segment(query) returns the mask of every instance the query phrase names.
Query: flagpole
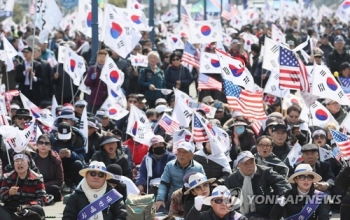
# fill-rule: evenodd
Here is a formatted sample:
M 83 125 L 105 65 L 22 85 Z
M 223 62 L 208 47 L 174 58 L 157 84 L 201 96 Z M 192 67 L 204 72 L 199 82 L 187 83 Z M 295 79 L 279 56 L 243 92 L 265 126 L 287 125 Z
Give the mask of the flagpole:
M 91 49 L 91 56 L 90 63 L 89 61 L 90 66 L 95 65 L 96 61 L 99 42 L 98 35 L 99 31 L 98 30 L 98 0 L 91 0 L 91 4 L 92 10 L 91 8 L 92 18 L 92 22 L 91 27 L 92 33 L 91 44 L 92 42 Z
M 37 1 L 35 0 L 35 4 L 34 6 L 35 10 L 33 29 L 33 36 L 32 34 L 33 38 L 32 49 L 31 66 L 31 70 L 29 74 L 28 72 L 30 79 L 30 90 L 32 90 L 33 78 L 31 75 L 33 71 L 34 67 L 34 54 L 35 38 L 36 24 L 37 8 Z

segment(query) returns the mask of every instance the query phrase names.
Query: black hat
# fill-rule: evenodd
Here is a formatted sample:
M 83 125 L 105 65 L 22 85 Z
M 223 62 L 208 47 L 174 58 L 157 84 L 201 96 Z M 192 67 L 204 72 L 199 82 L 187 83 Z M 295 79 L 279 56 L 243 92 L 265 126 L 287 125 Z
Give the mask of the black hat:
M 118 184 L 120 183 L 120 178 L 123 174 L 122 167 L 121 169 L 120 165 L 116 164 L 111 164 L 107 166 L 107 171 L 111 173 L 113 176 L 113 178 L 106 181 L 109 183 Z
M 306 144 L 301 147 L 301 151 L 302 153 L 310 151 L 314 151 L 318 152 L 319 150 L 318 146 L 314 144 Z
M 148 101 L 144 98 L 146 97 L 142 94 L 138 94 L 137 97 L 137 101 L 142 103 L 146 103 Z
M 46 109 L 44 108 L 51 107 L 52 106 L 52 102 L 49 100 L 43 100 L 42 102 L 41 100 L 40 107 L 42 109 Z
M 274 126 L 273 125 L 272 132 L 278 131 L 282 131 L 287 132 L 287 127 L 283 124 L 278 124 Z
M 32 48 L 29 46 L 28 46 L 24 47 L 25 48 L 21 51 L 24 52 L 32 52 Z
M 32 117 L 32 115 L 31 117 L 30 112 L 28 109 L 18 109 L 13 117 L 23 116 L 31 118 L 30 119 L 31 121 Z
M 344 69 L 350 68 L 350 64 L 348 62 L 344 62 L 340 65 L 339 70 L 341 71 L 346 70 Z
M 68 123 L 64 122 L 61 122 L 58 126 L 58 139 L 61 140 L 67 140 L 71 139 L 71 127 Z

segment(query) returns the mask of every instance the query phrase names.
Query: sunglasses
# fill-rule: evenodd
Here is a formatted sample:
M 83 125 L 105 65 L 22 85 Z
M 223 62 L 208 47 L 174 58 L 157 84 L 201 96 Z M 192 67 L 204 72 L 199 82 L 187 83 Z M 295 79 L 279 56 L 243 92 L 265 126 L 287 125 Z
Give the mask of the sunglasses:
M 75 107 L 80 108 L 84 108 L 86 106 L 82 105 L 78 105 Z
M 30 118 L 28 117 L 17 117 L 18 120 L 30 120 Z
M 89 172 L 90 176 L 95 177 L 96 175 L 100 178 L 103 178 L 107 175 L 106 174 L 102 172 L 90 171 Z
M 172 61 L 179 61 L 181 59 L 172 59 Z
M 323 135 L 316 135 L 315 134 L 314 139 L 324 139 L 327 138 Z
M 231 203 L 231 199 L 227 198 L 222 199 L 224 198 L 215 198 L 217 199 L 213 199 L 212 201 L 217 204 L 223 204 L 221 203 L 227 204 Z
M 313 58 L 323 58 L 320 56 L 316 56 Z
M 38 141 L 37 140 L 37 144 L 40 145 L 45 145 L 48 146 L 52 144 L 50 142 Z
M 310 175 L 301 175 L 297 176 L 298 179 L 304 181 L 306 179 L 310 180 L 311 182 L 314 178 L 314 176 L 309 174 Z
M 204 189 L 209 187 L 209 183 L 205 183 L 201 185 L 195 187 L 195 189 L 199 191 L 200 190 L 204 190 Z

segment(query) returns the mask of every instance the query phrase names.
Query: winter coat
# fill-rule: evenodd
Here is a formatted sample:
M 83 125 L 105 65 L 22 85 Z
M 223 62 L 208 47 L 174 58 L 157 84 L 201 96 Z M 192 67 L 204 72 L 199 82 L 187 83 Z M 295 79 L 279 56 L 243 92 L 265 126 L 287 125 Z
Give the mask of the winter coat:
M 148 157 L 151 159 L 152 163 L 152 175 L 153 176 L 149 177 L 149 180 L 156 178 L 160 178 L 164 171 L 164 169 L 167 163 L 172 160 L 176 159 L 175 155 L 166 150 L 163 156 L 158 160 L 156 158 L 153 152 L 149 152 L 143 159 L 141 163 L 140 169 L 138 173 L 138 176 L 136 181 L 136 185 L 143 185 L 145 188 L 147 184 L 147 171 L 146 158 Z
M 251 180 L 253 191 L 255 196 L 259 196 L 259 195 L 263 196 L 282 195 L 286 192 L 284 191 L 291 189 L 291 187 L 287 180 L 269 167 L 258 165 L 256 165 L 257 169 L 256 172 Z M 243 184 L 244 178 L 238 170 L 237 170 L 231 174 L 226 182 L 226 187 L 229 189 L 242 188 Z M 269 216 L 271 210 L 274 204 L 257 203 L 256 206 L 256 212 L 265 216 Z M 247 195 L 242 195 L 245 196 Z
M 38 59 L 40 60 L 35 60 L 37 61 L 41 64 L 43 76 L 42 91 L 43 91 L 42 98 L 43 100 L 46 99 L 50 100 L 52 98 L 53 92 L 53 86 L 51 82 L 52 69 L 49 63 L 46 61 L 42 59 Z
M 165 88 L 165 80 L 164 73 L 160 68 L 156 67 L 156 71 L 154 73 L 152 70 L 150 66 L 140 70 L 139 75 L 138 81 L 142 91 L 144 91 L 144 93 L 145 97 L 148 102 L 148 103 L 152 104 L 154 103 L 156 99 L 165 97 L 161 92 L 161 91 L 156 90 L 152 91 L 148 88 L 151 84 L 155 86 L 156 88 L 160 89 Z
M 209 209 L 208 211 L 199 211 L 194 207 L 192 207 L 192 208 L 188 214 L 185 218 L 185 220 L 195 220 L 193 219 L 200 220 L 211 220 L 215 219 L 216 220 L 235 219 L 234 216 L 236 212 L 234 211 L 229 212 L 224 218 L 220 218 L 214 213 L 213 209 Z M 247 220 L 249 219 L 242 215 L 241 217 L 236 220 Z
M 132 159 L 134 164 L 137 165 L 141 164 L 142 161 L 144 157 L 147 153 L 149 149 L 150 148 L 146 145 L 138 143 L 136 144 L 132 138 L 131 138 L 122 143 L 124 146 L 128 146 L 128 147 L 130 150 L 132 155 Z
M 107 86 L 100 78 L 102 67 L 97 66 L 97 68 L 94 64 L 94 66 L 89 67 L 85 81 L 85 85 L 88 86 L 91 90 L 91 94 L 89 98 L 89 104 L 92 105 L 101 106 L 105 100 L 108 96 L 108 90 Z M 95 73 L 95 78 L 91 76 Z
M 180 90 L 185 93 L 188 94 L 189 94 L 189 87 L 190 85 L 193 81 L 193 77 L 191 73 L 187 67 L 182 66 L 182 65 L 178 67 L 173 65 L 169 65 L 165 72 L 165 78 L 166 88 L 171 90 L 176 87 L 176 81 L 181 81 L 181 83 Z
M 336 71 L 340 72 L 340 69 L 339 69 L 342 63 L 350 61 L 350 52 L 348 51 L 344 48 L 341 54 L 340 54 L 334 49 L 333 51 L 329 53 L 328 60 L 328 66 L 332 74 Z
M 299 195 L 298 191 L 297 186 L 296 184 L 293 184 L 292 189 L 287 190 L 284 196 L 286 199 L 286 203 L 284 207 L 280 206 L 279 204 L 275 204 L 271 211 L 270 216 L 271 220 L 278 220 L 282 217 L 287 218 L 285 217 L 290 217 L 299 213 L 300 213 L 306 204 L 306 197 L 293 203 Z M 308 219 L 309 220 L 330 220 L 329 215 L 330 205 L 325 203 L 325 199 L 317 208 L 314 212 Z M 314 195 L 314 190 L 315 192 L 314 186 L 312 185 L 308 194 L 310 196 Z M 288 199 L 288 197 L 294 199 Z M 298 217 L 294 218 L 298 220 Z
M 81 188 L 81 187 L 75 190 L 71 195 L 68 200 L 64 210 L 62 220 L 76 220 L 80 211 L 90 204 L 85 194 Z M 127 213 L 125 205 L 122 199 L 120 199 L 112 204 L 110 204 L 107 208 L 102 211 L 104 220 L 126 220 L 127 218 Z M 112 188 L 111 186 L 107 185 L 107 188 L 105 194 L 109 192 Z
M 172 196 L 171 194 L 171 199 L 169 211 L 168 215 L 170 216 L 174 215 L 175 216 L 183 217 L 184 215 L 184 208 L 183 193 L 188 190 L 184 187 L 181 188 L 173 192 Z
M 309 128 L 306 122 L 302 120 L 300 120 L 296 123 L 292 123 L 287 119 L 285 119 L 285 122 L 287 126 L 287 130 L 289 142 L 293 145 L 298 141 L 298 143 L 302 146 L 308 143 L 309 143 L 310 139 Z M 301 134 L 299 135 L 294 135 L 293 132 L 293 125 L 298 125 L 301 132 Z
M 267 166 L 271 168 L 276 172 L 284 177 L 288 177 L 289 168 L 288 167 L 285 163 L 278 158 L 275 154 L 271 153 L 268 157 L 264 158 L 263 158 L 257 153 L 255 154 L 256 162 L 257 164 Z
M 51 83 L 52 81 L 55 88 L 54 89 L 54 93 L 56 98 L 59 103 L 61 102 L 62 94 L 62 90 L 63 92 L 63 98 L 66 99 L 73 99 L 73 96 L 76 92 L 78 88 L 75 84 L 71 82 L 71 78 L 68 73 L 64 71 L 64 69 L 63 64 L 58 64 L 58 68 L 57 65 L 52 68 L 53 69 L 51 73 Z M 54 74 L 57 72 L 60 76 L 56 79 L 54 78 Z
M 88 139 L 88 151 L 85 156 L 85 162 L 87 162 L 88 163 L 95 152 L 99 150 L 99 143 L 101 136 L 101 134 L 95 132 L 89 136 Z

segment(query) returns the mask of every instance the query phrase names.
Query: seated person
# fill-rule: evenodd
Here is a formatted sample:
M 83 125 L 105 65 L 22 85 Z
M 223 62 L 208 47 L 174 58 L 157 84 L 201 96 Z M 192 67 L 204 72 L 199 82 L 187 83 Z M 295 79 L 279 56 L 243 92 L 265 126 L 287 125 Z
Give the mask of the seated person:
M 13 153 L 13 164 L 14 170 L 8 173 L 5 173 L 2 180 L 0 192 L 0 196 L 1 200 L 4 204 L 3 206 L 0 206 L 0 213 L 1 219 L 15 219 L 14 213 L 18 211 L 18 209 L 24 208 L 29 209 L 35 212 L 43 218 L 46 217 L 42 206 L 44 206 L 46 198 L 45 197 L 46 192 L 44 183 L 42 175 L 35 172 L 30 169 L 29 166 L 31 159 L 31 155 L 27 150 L 23 153 Z
M 45 187 L 47 194 L 50 194 L 54 196 L 54 201 L 61 201 L 62 197 L 61 192 L 61 187 L 64 179 L 62 162 L 57 152 L 51 150 L 51 144 L 49 135 L 44 134 L 38 137 L 37 142 L 37 153 L 34 160 L 40 172 L 44 178 Z
M 62 220 L 83 219 L 114 219 L 127 220 L 127 212 L 121 195 L 107 183 L 107 180 L 113 178 L 112 174 L 106 171 L 105 164 L 102 162 L 92 161 L 88 167 L 80 171 L 79 173 L 84 179 L 81 184 L 73 193 L 69 198 L 63 212 Z M 97 204 L 93 205 L 95 200 L 100 200 Z M 87 208 L 85 212 L 81 212 Z M 91 210 L 95 210 L 95 212 L 91 212 Z M 111 195 L 105 195 L 111 193 Z
M 148 192 L 156 194 L 152 189 L 152 192 L 148 191 L 147 186 L 151 189 L 153 184 L 159 184 L 160 181 L 157 181 L 161 176 L 167 163 L 172 160 L 176 159 L 176 156 L 168 151 L 166 145 L 167 145 L 162 136 L 157 135 L 151 139 L 151 146 L 148 153 L 144 158 L 141 163 L 141 165 L 136 182 L 136 184 L 142 193 L 148 193 Z M 155 188 L 158 188 L 158 185 L 155 185 Z

